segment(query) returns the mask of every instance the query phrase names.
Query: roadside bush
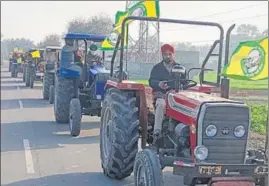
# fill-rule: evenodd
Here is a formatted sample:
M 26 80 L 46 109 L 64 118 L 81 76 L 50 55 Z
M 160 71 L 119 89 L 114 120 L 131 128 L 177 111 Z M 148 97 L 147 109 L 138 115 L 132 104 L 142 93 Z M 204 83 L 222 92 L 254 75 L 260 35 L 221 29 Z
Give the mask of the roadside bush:
M 251 103 L 247 103 L 249 106 L 251 110 L 251 130 L 254 132 L 256 132 L 262 135 L 266 135 L 267 116 L 268 114 L 268 105 L 263 104 Z

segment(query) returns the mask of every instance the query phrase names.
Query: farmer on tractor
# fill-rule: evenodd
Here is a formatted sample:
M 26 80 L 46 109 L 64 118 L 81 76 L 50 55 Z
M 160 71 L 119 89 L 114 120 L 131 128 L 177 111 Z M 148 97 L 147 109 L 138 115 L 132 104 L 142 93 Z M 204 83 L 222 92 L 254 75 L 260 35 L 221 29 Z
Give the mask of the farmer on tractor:
M 154 66 L 151 72 L 149 82 L 150 87 L 153 89 L 153 93 L 156 110 L 155 108 L 155 116 L 154 133 L 154 137 L 159 138 L 161 137 L 161 133 L 162 125 L 164 117 L 166 105 L 165 98 L 167 91 L 175 89 L 175 85 L 173 81 L 175 78 L 173 74 L 171 73 L 172 67 L 176 64 L 177 64 L 174 60 L 174 47 L 168 44 L 164 44 L 161 48 L 162 56 L 163 60 L 159 63 Z
M 61 51 L 61 61 L 60 59 L 61 66 L 62 68 L 71 69 L 79 72 L 80 74 L 81 72 L 81 67 L 75 64 L 74 63 L 75 57 L 77 57 L 76 53 L 77 51 L 75 46 L 74 45 L 74 40 L 72 39 L 66 38 L 65 40 L 65 44 Z

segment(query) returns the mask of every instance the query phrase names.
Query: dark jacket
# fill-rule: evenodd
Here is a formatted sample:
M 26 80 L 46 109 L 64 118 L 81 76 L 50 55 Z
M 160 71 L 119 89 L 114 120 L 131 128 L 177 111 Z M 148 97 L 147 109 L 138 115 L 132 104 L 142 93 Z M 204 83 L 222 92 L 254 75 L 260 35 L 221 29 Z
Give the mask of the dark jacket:
M 172 73 L 168 72 L 167 68 L 164 66 L 163 61 L 155 65 L 151 71 L 149 82 L 150 87 L 153 89 L 153 92 L 159 91 L 163 93 L 166 93 L 167 91 L 175 89 L 175 81 L 171 81 L 172 80 L 175 80 L 176 78 Z M 159 87 L 160 80 L 161 81 L 170 81 L 166 84 L 170 87 L 166 90 L 164 90 Z M 179 63 L 174 63 L 177 64 Z

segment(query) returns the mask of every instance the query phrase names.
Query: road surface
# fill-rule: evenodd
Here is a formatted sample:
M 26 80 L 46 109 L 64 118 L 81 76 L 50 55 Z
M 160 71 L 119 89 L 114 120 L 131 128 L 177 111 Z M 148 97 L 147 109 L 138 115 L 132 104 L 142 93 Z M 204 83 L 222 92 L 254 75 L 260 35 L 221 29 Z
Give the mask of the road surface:
M 46 101 L 42 99 L 42 87 L 40 82 L 35 84 L 34 89 L 26 88 L 21 77 L 15 78 L 10 78 L 10 73 L 5 69 L 1 68 L 1 185 L 6 186 L 134 186 L 132 176 L 120 181 L 112 180 L 104 176 L 102 170 L 100 163 L 99 150 L 99 118 L 95 117 L 83 116 L 81 135 L 75 138 L 70 136 L 67 124 L 55 124 L 54 119 L 53 106 Z M 171 169 L 164 169 L 165 185 L 170 186 L 182 186 L 182 178 L 178 176 L 174 176 Z

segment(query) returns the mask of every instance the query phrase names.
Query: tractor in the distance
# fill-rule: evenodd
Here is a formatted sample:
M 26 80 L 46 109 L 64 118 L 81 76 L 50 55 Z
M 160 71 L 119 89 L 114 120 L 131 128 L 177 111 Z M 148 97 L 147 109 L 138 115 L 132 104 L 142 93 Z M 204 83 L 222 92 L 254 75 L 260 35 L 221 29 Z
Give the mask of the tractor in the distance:
M 82 115 L 100 116 L 101 110 L 101 104 L 104 96 L 105 90 L 104 88 L 106 81 L 109 77 L 109 71 L 105 69 L 101 62 L 99 58 L 93 57 L 96 55 L 88 54 L 88 42 L 101 42 L 107 37 L 102 35 L 88 34 L 70 34 L 65 35 L 65 39 L 69 39 L 74 40 L 77 44 L 79 40 L 80 41 L 84 41 L 84 62 L 73 64 L 73 67 L 67 68 L 61 68 L 61 64 L 66 62 L 61 57 L 57 72 L 55 84 L 55 92 L 54 109 L 55 113 L 56 121 L 62 123 L 69 123 L 71 136 L 75 136 L 79 135 L 80 131 L 81 119 Z M 93 44 L 89 47 L 91 53 L 97 50 L 97 45 Z M 104 51 L 103 53 L 103 59 L 104 57 Z
M 15 77 L 16 78 L 18 77 L 18 73 L 21 72 L 21 66 L 22 58 L 24 54 L 25 53 L 18 51 L 14 51 L 16 52 L 12 52 L 12 56 L 9 63 L 10 67 L 11 77 Z
M 35 80 L 40 80 L 42 81 L 44 73 L 44 66 L 42 62 L 43 61 L 43 57 L 44 49 L 30 49 L 26 54 L 26 59 L 23 64 L 23 78 L 25 81 L 25 85 L 28 87 L 33 88 Z M 35 56 L 34 53 L 38 53 L 38 56 Z
M 54 66 L 55 68 L 55 63 L 57 63 L 58 59 L 59 51 L 60 53 L 61 47 L 59 46 L 46 46 L 44 50 L 43 59 L 44 57 L 44 64 L 43 62 L 44 67 L 43 86 L 42 92 L 43 94 L 43 99 L 48 100 L 50 100 L 50 103 L 53 103 L 53 99 L 54 97 L 50 95 L 54 89 L 54 83 L 55 71 Z
M 206 184 L 210 186 L 252 186 L 256 184 L 263 186 L 268 186 L 268 159 L 264 152 L 259 156 L 255 153 L 249 153 L 247 145 L 251 119 L 249 108 L 246 104 L 228 99 L 229 87 L 229 79 L 220 77 L 222 61 L 222 53 L 224 37 L 224 31 L 222 26 L 216 23 L 208 22 L 150 18 L 129 16 L 123 20 L 121 35 L 118 39 L 114 53 L 120 50 L 120 65 L 119 78 L 113 77 L 114 56 L 111 60 L 111 76 L 106 85 L 106 92 L 101 113 L 100 146 L 101 165 L 106 176 L 116 179 L 122 179 L 134 173 L 135 186 L 164 186 L 162 170 L 165 166 L 173 167 L 173 174 L 183 176 L 185 185 L 192 186 L 199 184 Z M 186 70 L 183 66 L 175 65 L 172 70 L 176 89 L 169 91 L 166 95 L 166 109 L 165 118 L 163 122 L 161 139 L 153 138 L 154 120 L 154 109 L 151 89 L 141 84 L 124 79 L 123 64 L 123 54 L 126 24 L 131 20 L 154 21 L 202 26 L 208 26 L 218 28 L 220 32 L 219 37 L 212 46 L 200 69 L 200 84 L 187 78 L 183 79 Z M 204 81 L 205 66 L 211 56 L 218 56 L 217 82 Z M 235 25 L 228 29 L 226 36 L 225 64 L 228 63 L 229 46 L 230 34 Z M 210 94 L 220 88 L 222 98 Z M 138 141 L 140 137 L 142 150 L 138 152 Z M 219 45 L 217 52 L 212 52 Z

